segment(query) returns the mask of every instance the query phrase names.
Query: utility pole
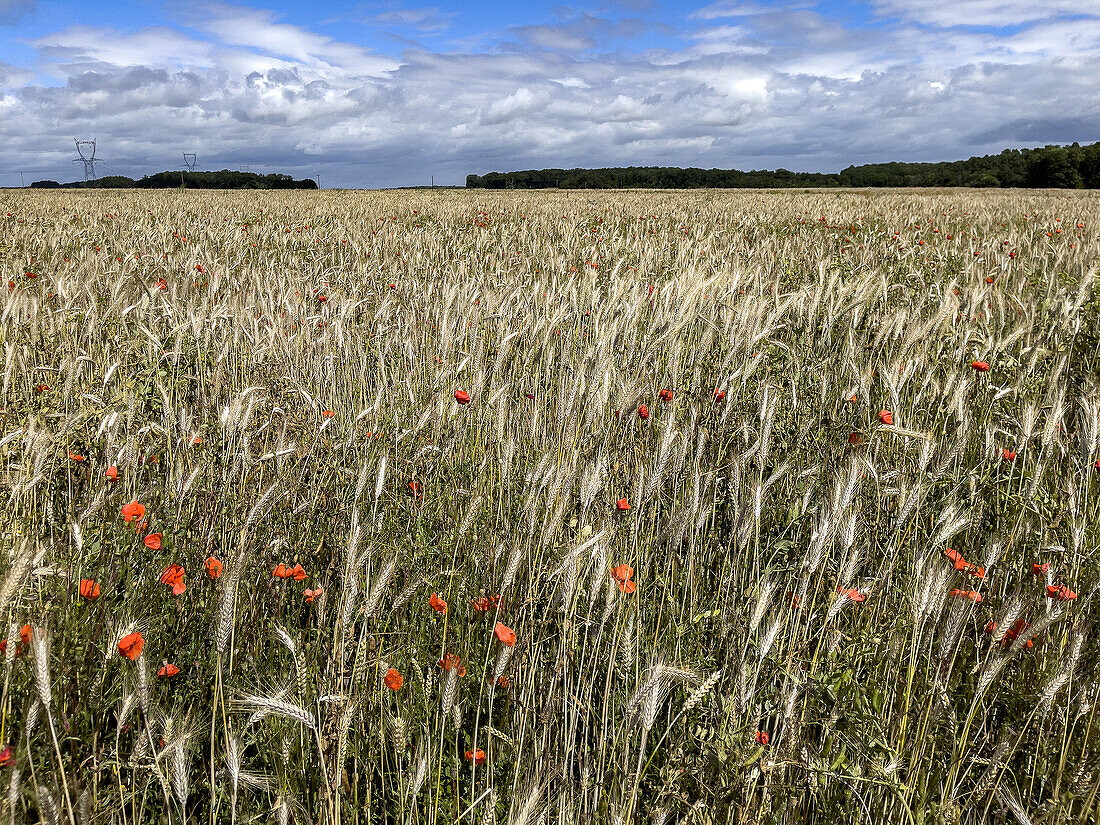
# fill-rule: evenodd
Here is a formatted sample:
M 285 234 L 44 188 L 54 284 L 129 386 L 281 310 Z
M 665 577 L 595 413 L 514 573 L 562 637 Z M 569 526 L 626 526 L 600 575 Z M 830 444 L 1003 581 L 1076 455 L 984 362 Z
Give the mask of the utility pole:
M 89 179 L 95 179 L 95 164 L 105 162 L 95 157 L 96 149 L 96 139 L 88 140 L 79 140 L 74 138 L 79 157 L 73 160 L 74 163 L 82 163 L 83 165 L 85 188 Z M 90 154 L 85 154 L 90 149 Z
M 187 171 L 194 172 L 197 160 L 197 153 L 189 153 L 181 151 Z M 185 188 L 185 179 L 184 172 L 181 168 L 181 188 Z

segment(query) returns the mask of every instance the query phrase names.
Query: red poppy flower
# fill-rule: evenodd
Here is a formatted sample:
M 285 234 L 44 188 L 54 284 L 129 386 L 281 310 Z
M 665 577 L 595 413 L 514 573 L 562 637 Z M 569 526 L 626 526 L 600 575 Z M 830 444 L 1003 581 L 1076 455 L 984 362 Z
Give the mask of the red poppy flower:
M 649 411 L 646 405 L 643 404 L 638 406 L 638 415 L 640 419 L 645 420 L 649 419 Z
M 33 632 L 32 625 L 26 624 L 20 628 L 20 640 L 22 645 L 27 646 L 31 643 Z
M 323 594 L 323 588 L 319 587 L 315 589 L 307 589 L 303 592 L 305 604 L 312 604 L 315 598 L 316 598 Z
M 891 412 L 887 410 L 883 410 L 879 412 L 878 417 L 881 423 L 885 425 L 893 425 L 893 417 Z
M 15 763 L 15 758 L 11 746 L 9 745 L 3 748 L 0 752 L 0 767 L 9 767 Z
M 140 520 L 144 517 L 146 510 L 145 506 L 136 501 L 127 504 L 122 507 L 122 513 L 126 522 L 130 522 L 135 520 Z
M 861 602 L 865 601 L 866 596 L 856 588 L 848 588 L 837 586 L 837 593 L 855 602 Z
M 384 678 L 385 685 L 393 691 L 397 691 L 403 686 L 403 676 L 394 668 L 389 668 Z
M 1053 598 L 1063 602 L 1077 599 L 1077 594 L 1068 588 L 1068 585 L 1048 585 L 1046 588 L 1046 594 L 1048 598 Z
M 626 511 L 631 509 L 631 505 L 629 503 L 627 498 L 622 498 L 617 501 L 616 505 L 616 509 L 620 511 Z
M 144 646 L 144 641 L 140 632 L 133 632 L 126 635 L 119 640 L 118 645 L 119 653 L 133 661 L 137 659 L 141 654 Z
M 1050 563 L 1033 563 L 1032 568 L 1032 573 L 1037 577 L 1045 577 L 1049 569 Z
M 301 581 L 307 578 L 308 574 L 300 564 L 301 563 L 295 563 L 294 567 L 287 570 L 287 577 L 292 578 L 297 581 Z
M 966 564 L 965 572 L 979 579 L 986 579 L 986 572 L 984 568 L 976 564 Z
M 857 432 L 851 432 L 848 437 L 848 443 L 853 446 L 858 445 L 863 443 L 863 437 L 861 433 Z
M 769 741 L 769 736 L 767 732 L 762 730 L 756 731 L 755 738 L 758 744 L 763 745 L 767 745 Z
M 1019 618 L 1013 624 L 1005 633 L 1000 642 L 1002 646 L 1008 647 L 1014 641 L 1030 626 L 1024 618 Z M 991 635 L 995 633 L 998 627 L 997 622 L 991 621 L 986 624 L 984 629 L 987 634 Z M 1034 646 L 1033 639 L 1028 639 L 1024 645 L 1029 648 Z
M 465 754 L 466 759 L 472 761 L 477 765 L 481 765 L 485 763 L 487 759 L 485 751 L 481 749 L 477 749 L 476 751 L 466 751 Z
M 457 670 L 458 676 L 461 678 L 466 675 L 466 668 L 461 665 L 461 659 L 453 653 L 446 653 L 443 659 L 438 663 L 440 668 L 445 671 Z
M 332 418 L 335 414 L 333 410 L 325 410 L 321 413 L 323 418 Z
M 44 384 L 40 384 L 35 387 L 35 390 L 39 393 L 44 393 L 49 391 L 50 387 Z
M 433 592 L 429 600 L 430 607 L 440 614 L 445 615 L 447 611 L 447 603 L 438 594 Z
M 628 594 L 635 592 L 636 588 L 636 584 L 632 580 L 634 571 L 632 567 L 624 563 L 612 568 L 611 573 L 612 577 L 617 583 L 621 591 Z
M 84 462 L 86 457 L 82 455 L 69 450 L 67 453 L 69 459 L 75 462 Z
M 1002 460 L 1007 463 L 1011 463 L 1015 461 L 1017 455 L 1016 451 L 1005 448 L 1006 449 L 1002 449 Z
M 118 477 L 118 471 L 117 466 L 111 465 L 104 473 L 105 477 L 110 481 L 117 481 Z
M 422 488 L 420 483 L 415 481 L 411 481 L 407 484 L 410 491 L 414 498 L 420 498 L 422 494 L 421 492 Z
M 714 403 L 720 403 L 725 400 L 726 394 L 724 391 L 716 390 L 714 394 Z
M 94 580 L 88 579 L 82 579 L 79 584 L 79 594 L 86 599 L 91 600 L 97 599 L 100 594 L 100 586 Z
M 218 578 L 222 575 L 224 567 L 223 563 L 215 557 L 211 556 L 206 560 L 205 564 L 209 577 L 214 579 Z
M 471 400 L 469 393 L 463 390 L 457 390 L 454 394 L 455 400 L 461 405 L 469 404 Z
M 956 564 L 960 561 L 966 562 L 961 553 L 949 547 L 944 551 L 944 555 L 950 560 Z
M 192 446 L 198 446 L 203 443 L 203 439 L 200 436 L 196 435 L 189 440 L 189 444 Z
M 672 390 L 662 389 L 659 393 L 659 399 L 667 403 L 673 400 L 674 394 Z
M 162 534 L 158 533 L 153 533 L 146 536 L 143 541 L 146 547 L 155 550 L 161 549 L 162 545 Z
M 950 596 L 956 598 L 964 598 L 976 603 L 980 603 L 983 599 L 979 592 L 970 590 L 954 589 L 950 591 Z
M 987 362 L 975 360 L 976 361 L 972 361 L 970 366 L 977 372 L 987 372 L 990 368 Z
M 284 579 L 288 577 L 288 570 L 284 563 L 279 563 L 272 572 L 273 577 L 278 578 Z
M 849 403 L 856 404 L 858 403 L 858 394 L 854 394 L 848 399 Z
M 180 564 L 172 563 L 161 574 L 159 581 L 169 586 L 174 596 L 179 596 L 186 590 L 186 586 L 183 580 L 185 573 L 184 569 Z
M 165 278 L 162 277 L 157 280 L 156 287 L 162 290 L 167 290 L 168 286 L 167 282 Z
M 180 671 L 178 667 L 165 661 L 157 672 L 156 676 L 161 679 L 168 678 L 177 675 Z
M 495 627 L 494 634 L 502 644 L 508 647 L 512 647 L 516 644 L 517 638 L 515 632 L 506 626 L 498 622 Z

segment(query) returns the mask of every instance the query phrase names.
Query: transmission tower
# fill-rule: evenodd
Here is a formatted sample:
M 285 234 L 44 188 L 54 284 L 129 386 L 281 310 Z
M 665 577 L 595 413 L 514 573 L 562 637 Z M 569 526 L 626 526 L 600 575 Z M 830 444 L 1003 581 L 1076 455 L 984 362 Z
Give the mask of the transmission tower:
M 95 157 L 96 147 L 96 139 L 88 140 L 79 140 L 74 138 L 79 157 L 73 160 L 74 163 L 83 163 L 85 185 L 89 179 L 95 179 L 95 164 L 106 162 Z
M 188 171 L 195 171 L 197 159 L 197 153 L 191 153 L 183 152 L 183 159 Z

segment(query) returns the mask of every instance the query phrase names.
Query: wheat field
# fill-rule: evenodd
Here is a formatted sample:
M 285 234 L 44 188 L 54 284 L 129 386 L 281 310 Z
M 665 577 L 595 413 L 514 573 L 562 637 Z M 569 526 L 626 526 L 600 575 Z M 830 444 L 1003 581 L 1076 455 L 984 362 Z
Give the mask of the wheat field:
M 0 420 L 0 612 L 6 637 L 0 737 L 0 821 L 59 823 L 621 823 L 1091 823 L 1100 800 L 1096 595 L 1100 579 L 1100 294 L 1100 197 L 1087 192 L 851 192 L 0 192 L 3 392 Z

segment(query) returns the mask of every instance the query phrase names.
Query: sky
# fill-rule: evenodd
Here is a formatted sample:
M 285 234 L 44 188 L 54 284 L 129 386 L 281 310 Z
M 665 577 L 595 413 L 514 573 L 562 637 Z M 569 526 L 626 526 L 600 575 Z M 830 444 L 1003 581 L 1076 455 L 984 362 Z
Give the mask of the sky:
M 656 165 L 833 172 L 860 162 L 956 160 L 1011 148 L 1100 139 L 1100 0 L 731 0 L 664 2 L 656 0 L 600 0 L 568 6 L 561 3 L 435 0 L 311 3 L 265 0 L 247 5 L 234 2 L 0 0 L 0 186 L 81 178 L 73 138 L 97 138 L 98 174 L 142 175 L 183 166 L 182 152 L 196 152 L 199 169 L 239 168 L 319 178 L 323 188 L 463 184 L 467 174 L 537 168 Z

